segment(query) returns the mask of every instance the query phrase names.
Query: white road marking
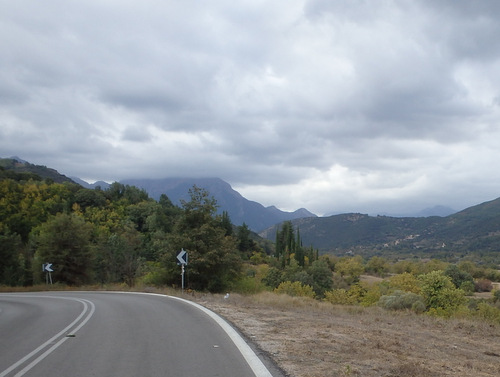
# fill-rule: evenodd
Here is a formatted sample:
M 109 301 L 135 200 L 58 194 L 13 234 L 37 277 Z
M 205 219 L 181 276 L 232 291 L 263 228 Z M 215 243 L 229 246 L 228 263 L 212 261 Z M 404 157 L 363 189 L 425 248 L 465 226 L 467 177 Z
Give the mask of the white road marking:
M 20 297 L 43 298 L 51 298 L 72 300 L 82 303 L 84 307 L 81 313 L 73 322 L 51 338 L 31 352 L 19 360 L 1 373 L 0 372 L 0 377 L 4 377 L 17 368 L 18 368 L 49 346 L 55 341 L 62 336 L 62 338 L 55 344 L 22 369 L 22 370 L 15 374 L 14 377 L 21 377 L 51 353 L 68 339 L 65 335 L 72 329 L 71 334 L 74 334 L 85 325 L 95 312 L 95 307 L 94 303 L 88 300 L 69 297 L 28 295 L 9 295 L 9 297 Z M 87 316 L 79 324 L 79 322 L 84 316 L 88 312 Z M 88 310 L 90 305 L 90 312 Z
M 247 362 L 256 377 L 273 377 L 267 368 L 251 348 L 232 326 L 221 317 L 212 311 L 194 302 L 177 297 L 153 293 L 133 292 L 120 292 L 122 293 L 139 294 L 152 295 L 171 298 L 184 302 L 193 306 L 202 311 L 218 323 L 220 327 L 224 330 L 239 350 Z M 118 293 L 117 291 L 112 293 Z

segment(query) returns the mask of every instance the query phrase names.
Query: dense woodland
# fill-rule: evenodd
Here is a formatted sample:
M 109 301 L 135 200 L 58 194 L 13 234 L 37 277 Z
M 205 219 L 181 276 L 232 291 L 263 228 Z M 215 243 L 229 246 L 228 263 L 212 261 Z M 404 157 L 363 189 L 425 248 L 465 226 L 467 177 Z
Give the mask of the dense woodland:
M 53 267 L 52 280 L 56 282 L 70 285 L 122 283 L 134 285 L 139 278 L 152 284 L 165 285 L 179 285 L 179 268 L 176 263 L 176 254 L 183 248 L 189 252 L 188 281 L 190 289 L 220 291 L 229 287 L 240 275 L 243 261 L 249 259 L 251 252 L 262 253 L 262 249 L 255 245 L 246 226 L 235 228 L 226 214 L 216 215 L 216 201 L 204 190 L 194 186 L 190 191 L 191 200 L 182 203 L 182 207 L 174 206 L 164 194 L 158 202 L 149 198 L 146 192 L 135 187 L 114 183 L 106 190 L 90 190 L 70 182 L 56 183 L 50 180 L 43 180 L 29 173 L 18 173 L 2 169 L 0 184 L 0 284 L 12 286 L 40 284 L 45 281 L 42 264 L 51 262 Z
M 478 265 L 466 259 L 457 264 L 438 260 L 406 259 L 390 261 L 381 257 L 319 255 L 318 250 L 303 245 L 299 230 L 289 220 L 279 226 L 273 246 L 253 234 L 245 224 L 235 227 L 226 212 L 217 215 L 217 203 L 205 189 L 194 186 L 189 190 L 190 200 L 176 206 L 163 194 L 158 201 L 152 200 L 144 190 L 114 182 L 107 190 L 85 188 L 72 182 L 57 183 L 28 172 L 16 172 L 0 168 L 0 286 L 27 286 L 45 284 L 47 275 L 41 268 L 44 263 L 52 263 L 51 280 L 57 284 L 75 286 L 116 284 L 179 287 L 181 281 L 176 256 L 182 248 L 188 252 L 189 262 L 186 268 L 186 287 L 192 290 L 218 292 L 229 290 L 248 293 L 270 290 L 295 296 L 307 296 L 337 304 L 360 305 L 377 305 L 396 310 L 409 310 L 447 316 L 457 313 L 481 313 L 500 322 L 500 291 L 494 289 L 493 281 L 500 282 L 500 273 L 495 265 Z M 484 302 L 471 298 L 474 292 L 493 291 L 491 298 Z M 362 274 L 383 277 L 381 281 L 369 284 L 361 279 Z

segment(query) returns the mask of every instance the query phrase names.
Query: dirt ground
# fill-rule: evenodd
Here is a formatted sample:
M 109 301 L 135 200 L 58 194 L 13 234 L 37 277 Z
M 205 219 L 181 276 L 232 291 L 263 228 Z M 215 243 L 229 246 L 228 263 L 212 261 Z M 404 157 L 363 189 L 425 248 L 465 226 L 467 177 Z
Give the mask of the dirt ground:
M 267 293 L 254 296 L 243 296 L 231 294 L 228 299 L 214 295 L 202 295 L 192 299 L 224 317 L 273 358 L 280 367 L 291 377 L 376 376 L 394 377 L 411 376 L 419 377 L 434 376 L 500 376 L 500 326 L 467 319 L 444 319 L 410 313 L 389 312 L 380 308 L 344 307 L 320 302 Z

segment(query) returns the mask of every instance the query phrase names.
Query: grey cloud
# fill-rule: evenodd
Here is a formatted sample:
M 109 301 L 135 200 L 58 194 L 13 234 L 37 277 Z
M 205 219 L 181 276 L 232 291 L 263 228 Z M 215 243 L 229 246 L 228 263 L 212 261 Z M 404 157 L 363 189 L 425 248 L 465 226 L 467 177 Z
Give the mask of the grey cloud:
M 497 183 L 500 177 L 482 162 L 498 157 L 494 149 L 482 148 L 485 139 L 498 136 L 498 41 L 498 2 L 432 1 L 279 1 L 263 5 L 252 1 L 237 2 L 113 1 L 72 2 L 49 0 L 43 3 L 9 2 L 0 3 L 0 150 L 49 165 L 72 175 L 105 180 L 188 174 L 218 176 L 242 187 L 260 187 L 260 192 L 284 202 L 270 203 L 295 208 L 278 190 L 287 190 L 295 202 L 307 203 L 316 208 L 338 206 L 338 202 L 374 209 L 383 204 L 425 201 L 430 194 L 438 200 L 447 199 L 440 193 L 470 177 L 479 182 L 482 175 Z M 464 174 L 460 174 L 461 152 L 472 162 Z M 468 182 L 463 191 L 477 190 L 478 185 Z M 433 187 L 428 181 L 441 176 L 443 181 Z M 452 173 L 442 174 L 443 165 Z M 495 190 L 487 184 L 489 194 Z

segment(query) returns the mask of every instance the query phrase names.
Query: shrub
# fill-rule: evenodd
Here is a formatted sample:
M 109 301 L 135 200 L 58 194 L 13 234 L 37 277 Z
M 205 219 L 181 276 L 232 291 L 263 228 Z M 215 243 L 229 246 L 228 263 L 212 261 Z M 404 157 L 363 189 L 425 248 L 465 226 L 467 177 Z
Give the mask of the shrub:
M 445 275 L 450 277 L 452 281 L 456 288 L 461 288 L 463 284 L 468 283 L 472 283 L 474 282 L 473 278 L 471 274 L 465 271 L 460 270 L 458 266 L 453 264 L 450 264 L 444 271 Z
M 422 284 L 422 293 L 425 300 L 426 307 L 430 309 L 436 309 L 440 315 L 443 313 L 448 313 L 445 315 L 451 315 L 453 311 L 466 303 L 465 293 L 462 289 L 457 289 L 452 282 L 450 277 L 444 275 L 443 271 L 432 271 L 432 272 L 419 276 Z
M 369 306 L 376 305 L 379 300 L 381 296 L 381 293 L 379 284 L 373 284 L 371 285 L 366 285 L 364 286 L 365 290 L 364 296 L 362 297 L 361 302 L 360 302 L 362 306 Z
M 477 316 L 481 318 L 492 322 L 499 323 L 500 323 L 500 309 L 492 306 L 484 302 L 480 302 L 477 306 L 477 310 L 475 314 Z
M 329 291 L 325 292 L 325 296 L 324 300 L 331 303 L 331 304 L 346 305 L 352 305 L 356 303 L 355 299 L 351 297 L 346 289 L 340 288 L 342 289 L 336 289 Z
M 462 283 L 459 288 L 464 291 L 466 295 L 472 295 L 475 291 L 475 286 L 474 282 L 470 281 L 466 281 Z
M 496 302 L 500 302 L 500 290 L 495 290 L 493 293 L 493 300 L 496 304 Z
M 332 272 L 328 265 L 327 261 L 323 259 L 312 262 L 312 264 L 308 271 L 312 279 L 312 285 L 317 296 L 323 297 L 325 291 L 332 289 L 333 283 Z
M 232 288 L 236 293 L 245 294 L 255 294 L 266 290 L 266 286 L 260 281 L 256 277 L 246 276 L 238 280 L 233 284 Z
M 376 295 L 376 290 L 373 290 L 369 297 L 366 297 L 370 289 L 359 283 L 358 283 L 351 286 L 350 290 L 342 289 L 336 289 L 329 291 L 325 292 L 325 301 L 329 302 L 333 304 L 346 305 L 352 305 L 360 303 L 364 306 L 368 306 L 370 305 L 374 295 Z
M 274 267 L 272 267 L 268 269 L 266 276 L 262 279 L 263 283 L 270 287 L 274 289 L 278 287 L 282 281 L 282 272 L 278 269 Z
M 411 292 L 417 294 L 421 293 L 420 283 L 416 276 L 408 272 L 404 272 L 404 273 L 393 276 L 389 279 L 389 286 L 397 290 L 401 290 L 407 292 Z
M 313 298 L 316 296 L 312 287 L 308 285 L 304 285 L 298 281 L 294 282 L 287 281 L 281 283 L 274 291 L 275 293 L 280 294 L 286 294 L 290 296 L 308 297 Z
M 376 256 L 373 256 L 367 263 L 365 267 L 366 272 L 379 276 L 384 277 L 387 273 L 389 267 L 387 262 L 384 258 Z
M 350 258 L 343 258 L 338 261 L 335 265 L 335 272 L 339 273 L 342 278 L 349 284 L 355 283 L 359 281 L 360 275 L 364 272 L 364 268 L 362 262 L 362 258 L 358 256 Z
M 423 297 L 415 293 L 398 290 L 393 293 L 394 294 L 382 296 L 378 301 L 378 305 L 385 309 L 392 310 L 412 310 L 418 313 L 424 312 L 426 307 Z
M 144 274 L 139 280 L 139 282 L 147 286 L 165 286 L 167 279 L 167 272 L 165 268 L 158 262 L 146 262 L 141 268 L 140 272 Z
M 480 279 L 475 282 L 475 290 L 478 292 L 490 292 L 493 288 L 492 282 L 488 279 Z

